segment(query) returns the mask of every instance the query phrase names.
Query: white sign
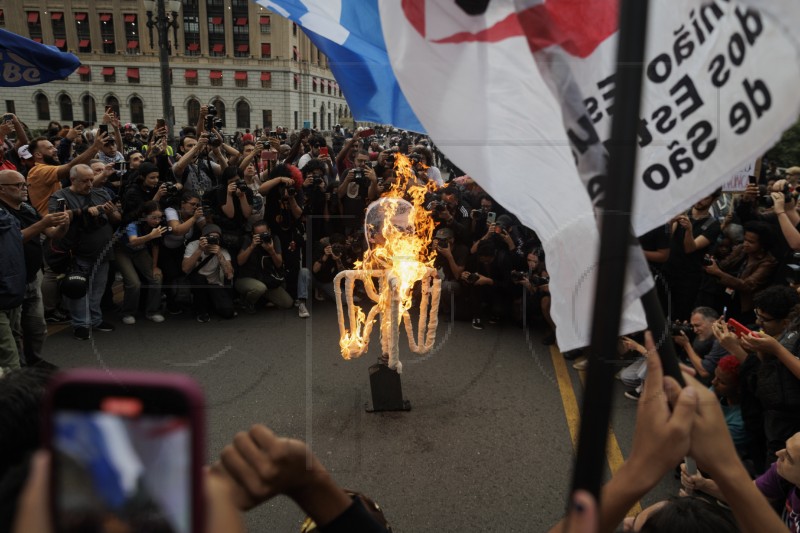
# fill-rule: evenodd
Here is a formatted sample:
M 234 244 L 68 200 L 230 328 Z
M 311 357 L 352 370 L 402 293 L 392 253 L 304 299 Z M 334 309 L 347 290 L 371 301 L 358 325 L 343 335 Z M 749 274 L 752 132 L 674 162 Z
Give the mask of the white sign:
M 723 186 L 723 192 L 740 192 L 744 191 L 749 183 L 749 176 L 754 175 L 757 161 L 756 159 L 733 173 L 728 181 Z

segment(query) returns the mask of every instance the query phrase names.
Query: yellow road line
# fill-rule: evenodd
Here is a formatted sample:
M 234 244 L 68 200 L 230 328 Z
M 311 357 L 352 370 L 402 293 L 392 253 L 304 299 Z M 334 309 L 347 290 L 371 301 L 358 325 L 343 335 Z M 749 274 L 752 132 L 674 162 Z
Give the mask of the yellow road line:
M 555 371 L 566 418 L 574 450 L 577 450 L 580 421 L 580 411 L 570 375 L 567 367 L 567 363 L 560 351 L 553 344 L 550 348 L 551 357 Z M 609 427 L 607 438 L 606 453 L 608 464 L 612 475 L 624 464 L 624 458 L 613 430 Z M 641 505 L 638 501 L 627 514 L 633 516 L 641 512 Z M 579 375 L 582 386 L 584 381 L 584 372 L 580 370 Z

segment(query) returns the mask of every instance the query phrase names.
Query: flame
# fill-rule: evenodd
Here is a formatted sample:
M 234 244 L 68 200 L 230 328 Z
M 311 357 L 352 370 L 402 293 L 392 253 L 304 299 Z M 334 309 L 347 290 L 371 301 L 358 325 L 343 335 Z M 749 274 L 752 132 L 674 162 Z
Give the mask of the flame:
M 391 335 L 390 327 L 397 331 L 404 314 L 412 307 L 414 285 L 422 279 L 434 262 L 436 253 L 431 246 L 435 225 L 431 212 L 425 208 L 426 194 L 437 190 L 434 181 L 421 182 L 417 177 L 411 159 L 398 153 L 395 158 L 395 177 L 388 191 L 383 193 L 376 208 L 382 215 L 379 222 L 367 225 L 367 237 L 371 236 L 368 248 L 361 259 L 355 263 L 354 269 L 362 273 L 359 277 L 365 285 L 368 295 L 376 304 L 367 317 L 360 306 L 354 305 L 355 324 L 349 330 L 345 329 L 340 339 L 341 354 L 346 360 L 365 352 L 376 314 L 381 313 L 381 336 L 385 339 Z M 392 313 L 392 292 L 389 283 L 395 284 L 399 299 L 396 313 Z M 409 212 L 403 211 L 409 203 L 411 207 Z M 396 317 L 397 323 L 391 323 L 391 316 Z M 398 224 L 398 219 L 406 221 L 404 225 Z

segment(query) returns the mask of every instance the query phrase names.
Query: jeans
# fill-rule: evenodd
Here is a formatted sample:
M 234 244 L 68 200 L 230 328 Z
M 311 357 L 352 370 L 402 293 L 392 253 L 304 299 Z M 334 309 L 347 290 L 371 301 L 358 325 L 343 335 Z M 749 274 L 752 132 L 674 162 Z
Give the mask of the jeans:
M 298 273 L 297 290 L 297 298 L 300 300 L 307 300 L 311 285 L 311 273 L 308 268 L 302 267 Z
M 190 275 L 189 279 L 192 286 L 193 306 L 195 314 L 199 316 L 210 313 L 212 306 L 223 319 L 232 319 L 235 315 L 235 310 L 229 287 L 209 284 L 205 276 L 196 273 Z
M 73 328 L 98 326 L 103 322 L 103 318 L 100 304 L 104 293 L 109 270 L 109 263 L 104 261 L 98 264 L 81 259 L 76 259 L 77 265 L 81 270 L 92 273 L 89 277 L 87 293 L 84 297 L 77 299 L 65 298 L 71 316 Z
M 0 369 L 16 369 L 20 368 L 20 360 L 17 346 L 12 329 L 13 325 L 18 322 L 21 314 L 22 305 L 12 309 L 6 310 L 0 310 Z
M 44 308 L 41 289 L 43 274 L 40 270 L 36 278 L 26 286 L 25 298 L 22 305 L 22 309 L 18 321 L 12 327 L 19 354 L 24 358 L 24 363 L 29 365 L 41 359 L 44 343 L 47 336 L 47 328 L 44 316 Z
M 161 279 L 153 275 L 153 261 L 149 250 L 145 249 L 137 251 L 129 250 L 125 246 L 121 246 L 116 249 L 115 259 L 117 266 L 123 277 L 124 283 L 124 294 L 122 310 L 123 315 L 133 315 L 138 311 L 141 292 L 144 290 L 146 295 L 146 314 L 150 315 L 158 312 L 161 301 Z M 145 281 L 144 286 L 141 280 Z

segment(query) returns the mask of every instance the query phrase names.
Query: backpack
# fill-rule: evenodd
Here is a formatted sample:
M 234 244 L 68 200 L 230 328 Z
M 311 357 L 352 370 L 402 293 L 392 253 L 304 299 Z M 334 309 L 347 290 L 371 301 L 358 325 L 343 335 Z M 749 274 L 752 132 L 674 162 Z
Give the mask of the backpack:
M 27 276 L 21 229 L 18 219 L 5 209 L 0 206 L 0 250 L 3 250 L 0 254 L 0 310 L 9 310 L 21 305 L 25 297 Z

